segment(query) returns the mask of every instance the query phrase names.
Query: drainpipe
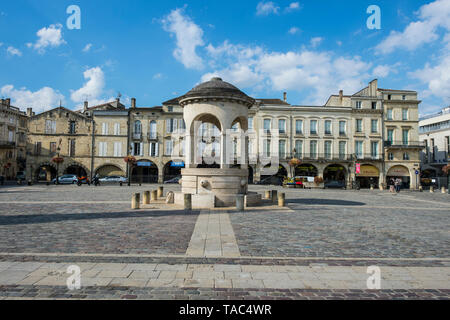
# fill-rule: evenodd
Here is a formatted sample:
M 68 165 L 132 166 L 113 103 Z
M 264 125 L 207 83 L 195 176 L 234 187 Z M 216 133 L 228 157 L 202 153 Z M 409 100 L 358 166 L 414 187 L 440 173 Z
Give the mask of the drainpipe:
M 131 132 L 130 124 L 131 120 L 130 119 L 130 110 L 128 110 L 127 131 L 127 148 L 126 153 L 127 151 L 127 156 L 129 155 L 130 147 L 130 130 Z M 128 186 L 132 185 L 131 184 L 130 167 L 129 163 L 127 163 L 126 168 L 126 176 L 128 180 Z
M 92 181 L 93 177 L 94 168 L 94 164 L 95 146 L 95 122 L 92 118 L 92 134 L 91 145 L 92 143 L 91 152 L 91 168 L 90 181 Z
M 382 98 L 381 102 L 381 106 L 382 114 L 381 118 L 382 132 L 382 172 L 384 183 L 386 186 L 387 187 L 386 167 L 385 162 L 385 155 L 386 151 L 385 146 L 385 124 L 384 113 L 385 115 L 384 108 L 384 101 Z

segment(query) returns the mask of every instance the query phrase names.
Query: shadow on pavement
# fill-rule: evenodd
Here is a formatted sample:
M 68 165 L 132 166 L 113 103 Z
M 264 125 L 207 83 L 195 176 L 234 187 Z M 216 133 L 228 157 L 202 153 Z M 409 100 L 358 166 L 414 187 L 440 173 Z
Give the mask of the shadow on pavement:
M 343 200 L 335 199 L 327 199 L 313 198 L 307 199 L 301 198 L 303 199 L 287 199 L 286 202 L 288 204 L 296 204 L 317 205 L 326 205 L 347 206 L 362 206 L 366 205 L 366 203 L 360 202 Z

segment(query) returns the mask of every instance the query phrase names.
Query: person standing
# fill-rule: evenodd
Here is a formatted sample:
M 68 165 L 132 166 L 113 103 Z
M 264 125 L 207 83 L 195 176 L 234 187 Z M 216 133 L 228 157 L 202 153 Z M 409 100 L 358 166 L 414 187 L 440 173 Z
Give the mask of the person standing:
M 401 184 L 402 182 L 400 178 L 398 178 L 395 180 L 396 192 L 399 193 L 401 189 Z
M 395 182 L 393 178 L 391 178 L 389 182 L 390 188 L 390 193 L 395 193 Z

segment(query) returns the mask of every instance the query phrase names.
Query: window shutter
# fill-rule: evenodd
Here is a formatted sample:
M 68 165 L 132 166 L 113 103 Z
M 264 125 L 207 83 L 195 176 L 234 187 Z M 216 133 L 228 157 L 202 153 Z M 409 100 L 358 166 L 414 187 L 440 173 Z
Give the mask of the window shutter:
M 144 147 L 144 146 L 142 142 L 140 144 L 140 154 L 138 155 L 143 156 L 144 154 L 144 149 L 143 151 Z
M 134 157 L 135 153 L 134 142 L 133 144 L 132 142 L 131 147 L 131 155 L 133 155 Z
M 170 119 L 166 119 L 166 133 L 170 133 Z
M 174 119 L 174 121 L 173 130 L 177 130 L 178 124 L 178 123 L 177 119 Z
M 155 146 L 155 156 L 158 157 L 159 155 L 159 143 L 156 143 Z

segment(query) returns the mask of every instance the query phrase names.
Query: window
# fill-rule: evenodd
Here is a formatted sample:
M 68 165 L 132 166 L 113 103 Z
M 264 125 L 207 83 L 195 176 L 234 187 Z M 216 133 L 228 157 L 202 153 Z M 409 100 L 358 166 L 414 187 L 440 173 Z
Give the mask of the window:
M 316 158 L 317 156 L 317 141 L 310 141 L 310 157 L 312 158 Z
M 355 144 L 355 149 L 356 157 L 359 159 L 363 158 L 363 141 L 356 141 Z
M 75 157 L 76 151 L 75 147 L 76 145 L 76 140 L 74 139 L 70 139 L 69 142 L 69 156 L 71 157 Z
M 69 126 L 69 134 L 75 134 L 76 132 L 76 122 L 74 121 L 70 121 Z
M 345 158 L 346 150 L 346 142 L 344 141 L 340 141 L 339 144 L 339 159 L 343 160 Z
M 405 152 L 403 155 L 403 160 L 407 161 L 410 160 L 409 154 Z
M 120 123 L 115 123 L 114 126 L 114 135 L 116 135 L 117 136 L 121 134 L 120 125 Z
M 8 142 L 14 142 L 14 131 L 10 130 L 8 132 Z
M 402 119 L 403 121 L 407 121 L 408 119 L 408 109 L 402 109 Z
M 278 123 L 279 129 L 279 133 L 281 134 L 285 134 L 286 132 L 286 120 L 282 119 L 279 119 Z
M 107 142 L 99 142 L 99 156 L 102 157 L 106 157 L 107 155 Z
M 394 154 L 392 153 L 388 153 L 388 160 L 393 161 L 394 159 Z
M 123 156 L 122 151 L 122 143 L 120 142 L 114 142 L 114 157 L 119 157 Z
M 362 119 L 356 119 L 356 132 L 362 132 Z
M 296 134 L 303 134 L 303 121 L 301 120 L 296 120 Z
M 41 155 L 42 146 L 41 142 L 36 142 L 35 145 L 35 155 L 39 156 L 40 155 Z
M 271 128 L 271 120 L 269 119 L 264 119 L 264 132 L 269 133 Z
M 406 95 L 402 95 L 402 100 L 406 100 Z
M 303 153 L 303 141 L 299 140 L 298 139 L 295 143 L 295 155 L 297 158 L 301 158 Z
M 45 131 L 46 134 L 56 134 L 56 121 L 54 120 L 46 120 L 46 124 Z
M 339 124 L 339 133 L 341 136 L 345 136 L 346 134 L 346 121 L 340 121 Z
M 150 126 L 149 135 L 150 139 L 156 139 L 157 137 L 157 125 L 156 121 L 152 121 L 150 122 Z
M 409 135 L 409 130 L 405 129 L 403 129 L 402 132 L 402 139 L 403 145 L 408 145 L 409 143 L 409 139 L 408 141 Z
M 371 122 L 371 132 L 373 133 L 377 133 L 378 131 L 378 120 L 376 119 L 372 119 Z
M 249 117 L 248 120 L 248 128 L 249 130 L 253 130 L 253 117 Z
M 371 141 L 371 155 L 373 159 L 377 159 L 378 157 L 378 149 L 379 143 L 377 141 L 373 141 L 372 143 Z
M 372 108 L 373 110 L 377 109 L 377 102 L 372 102 L 371 106 L 372 104 Z
M 271 140 L 269 139 L 264 139 L 263 144 L 263 156 L 266 157 L 270 157 L 270 152 Z
M 315 135 L 317 134 L 317 120 L 311 120 L 310 123 L 310 134 Z
M 450 136 L 447 136 L 446 139 L 447 149 L 447 153 L 450 157 Z
M 143 143 L 136 142 L 138 143 L 132 143 L 132 155 L 135 156 L 143 156 Z
M 138 120 L 134 122 L 134 134 L 137 135 L 141 135 L 142 131 L 142 126 L 141 121 Z
M 356 101 L 356 109 L 361 109 L 362 107 L 362 101 Z
M 55 155 L 57 151 L 57 147 L 56 142 L 50 142 L 50 153 L 51 155 Z
M 165 143 L 165 155 L 167 156 L 171 156 L 173 152 L 173 141 L 171 140 L 167 140 Z
M 109 129 L 108 131 L 109 127 L 108 129 L 108 123 L 102 123 L 102 135 L 108 135 Z
M 392 109 L 388 109 L 387 112 L 387 120 L 393 120 L 393 111 Z
M 168 112 L 173 112 L 173 106 L 169 106 L 168 108 Z
M 391 145 L 393 142 L 393 140 L 394 130 L 392 129 L 388 129 L 387 134 L 388 143 L 389 141 Z
M 148 154 L 152 157 L 158 157 L 158 152 L 159 144 L 156 142 L 152 142 L 151 144 L 150 142 L 150 146 L 149 148 L 150 154 Z
M 388 95 L 388 100 L 391 100 L 392 98 L 392 96 L 390 95 Z
M 286 141 L 284 140 L 279 140 L 279 158 L 285 158 L 286 156 Z
M 430 138 L 430 144 L 432 156 L 432 161 L 435 162 L 435 141 L 433 137 L 431 140 Z
M 332 142 L 330 141 L 325 141 L 324 149 L 325 153 L 325 158 L 327 159 L 331 159 Z
M 331 133 L 331 120 L 326 120 L 325 123 L 325 134 L 330 135 Z

